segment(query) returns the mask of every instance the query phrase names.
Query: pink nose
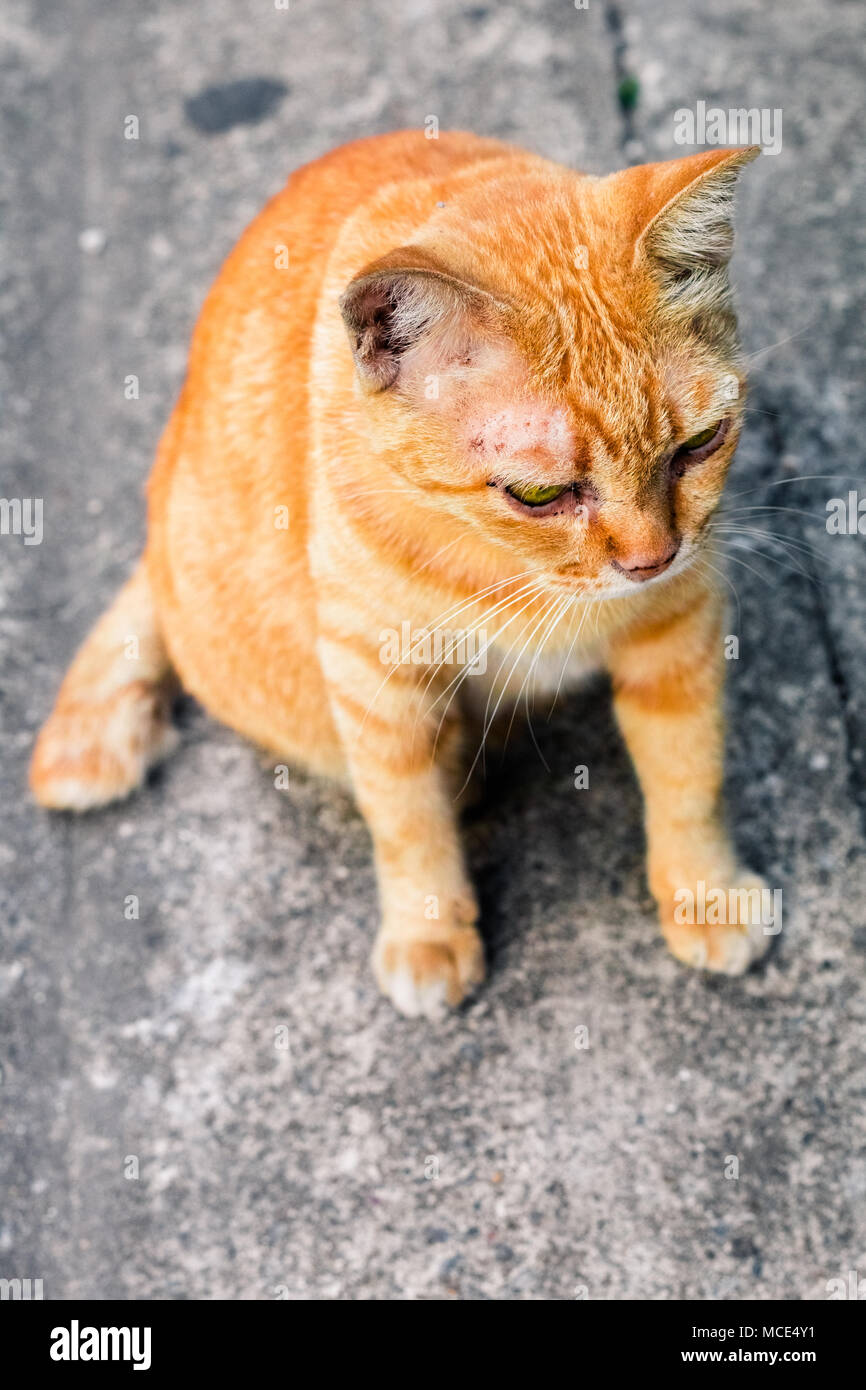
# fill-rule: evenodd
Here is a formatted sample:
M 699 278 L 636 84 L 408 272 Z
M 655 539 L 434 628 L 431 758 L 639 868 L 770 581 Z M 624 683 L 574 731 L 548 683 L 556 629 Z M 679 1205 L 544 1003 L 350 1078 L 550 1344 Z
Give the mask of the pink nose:
M 643 582 L 662 574 L 671 564 L 679 551 L 679 543 L 677 540 L 666 553 L 635 553 L 611 562 L 613 566 L 633 582 Z

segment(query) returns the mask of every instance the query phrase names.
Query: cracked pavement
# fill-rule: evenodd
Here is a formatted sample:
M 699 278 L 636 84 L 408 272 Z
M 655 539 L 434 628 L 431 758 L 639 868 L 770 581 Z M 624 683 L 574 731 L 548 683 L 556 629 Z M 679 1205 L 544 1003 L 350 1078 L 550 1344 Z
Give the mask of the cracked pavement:
M 827 1280 L 866 1270 L 866 1123 L 864 1107 L 866 537 L 827 534 L 825 502 L 863 484 L 863 7 L 649 0 L 462 5 L 454 0 L 273 5 L 262 0 L 43 5 L 9 0 L 0 19 L 0 120 L 9 178 L 3 191 L 1 495 L 45 498 L 43 544 L 0 536 L 0 922 L 1 1277 L 43 1278 L 45 1298 L 825 1299 Z M 730 671 L 728 801 L 742 856 L 784 892 L 785 930 L 766 964 L 743 979 L 707 979 L 678 967 L 661 945 L 644 879 L 639 796 L 601 685 L 535 727 L 545 766 L 529 739 L 516 739 L 466 828 L 490 946 L 490 981 L 478 1001 L 439 1028 L 400 1019 L 377 994 L 367 964 L 376 908 L 368 835 L 347 797 L 298 773 L 281 795 L 254 751 L 189 705 L 180 752 L 134 801 L 81 819 L 45 814 L 26 798 L 29 746 L 74 649 L 130 568 L 143 540 L 142 484 L 183 373 L 188 338 L 207 286 L 244 226 L 294 167 L 357 135 L 438 121 L 515 141 L 593 173 L 675 155 L 674 112 L 697 103 L 783 110 L 783 148 L 742 175 L 734 273 L 752 379 L 748 424 L 729 486 L 731 622 L 741 650 Z M 590 766 L 590 792 L 573 789 L 575 764 Z M 122 138 L 127 115 L 139 116 L 139 140 Z M 139 376 L 140 399 L 124 399 L 127 375 Z

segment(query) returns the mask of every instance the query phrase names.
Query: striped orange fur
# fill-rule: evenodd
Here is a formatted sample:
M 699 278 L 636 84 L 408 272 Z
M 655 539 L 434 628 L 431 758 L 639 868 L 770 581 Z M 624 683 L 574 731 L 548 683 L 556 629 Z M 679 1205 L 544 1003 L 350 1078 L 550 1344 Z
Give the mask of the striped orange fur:
M 350 780 L 373 837 L 383 919 L 373 958 L 379 983 L 404 1013 L 436 1016 L 478 984 L 484 971 L 475 897 L 462 856 L 455 803 L 485 733 L 526 690 L 565 690 L 589 666 L 611 671 L 616 710 L 646 796 L 649 876 L 669 945 L 683 961 L 733 973 L 744 969 L 768 941 L 750 922 L 684 926 L 673 919 L 676 889 L 702 881 L 727 887 L 755 882 L 739 872 L 721 821 L 721 601 L 705 551 L 706 526 L 718 502 L 741 424 L 744 388 L 727 277 L 733 180 L 756 150 L 717 150 L 595 179 L 471 134 L 404 132 L 350 144 L 298 171 L 245 232 L 208 297 L 193 338 L 186 383 L 162 440 L 150 484 L 147 551 L 134 577 L 76 657 L 33 754 L 32 789 L 43 805 L 82 809 L 130 792 L 171 744 L 167 697 L 176 678 L 217 717 L 283 759 Z M 474 643 L 475 667 L 420 659 L 425 633 L 446 628 Z M 383 644 L 407 625 L 417 637 L 399 659 L 383 662 Z

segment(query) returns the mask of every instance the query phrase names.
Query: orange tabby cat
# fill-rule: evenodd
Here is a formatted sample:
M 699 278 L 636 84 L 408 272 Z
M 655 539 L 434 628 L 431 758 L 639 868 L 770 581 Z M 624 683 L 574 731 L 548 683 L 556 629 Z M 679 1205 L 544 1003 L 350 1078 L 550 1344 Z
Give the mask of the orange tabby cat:
M 687 964 L 737 974 L 764 951 L 770 937 L 741 905 L 727 924 L 680 921 L 681 890 L 754 890 L 761 882 L 738 868 L 721 816 L 723 607 L 703 543 L 739 436 L 744 396 L 727 275 L 734 178 L 758 150 L 714 150 L 597 179 L 474 135 L 404 132 L 353 143 L 298 171 L 240 239 L 209 295 L 193 339 L 187 379 L 159 450 L 149 492 L 149 537 L 144 559 L 76 657 L 34 751 L 31 787 L 44 806 L 84 810 L 130 793 L 175 742 L 169 711 L 176 678 L 216 716 L 283 759 L 349 779 L 373 837 L 383 916 L 372 959 L 379 984 L 403 1013 L 435 1016 L 458 1003 L 484 975 L 475 897 L 462 856 L 455 803 L 492 718 L 529 690 L 554 695 L 592 666 L 611 672 L 617 714 L 645 794 L 649 878 L 670 950 Z

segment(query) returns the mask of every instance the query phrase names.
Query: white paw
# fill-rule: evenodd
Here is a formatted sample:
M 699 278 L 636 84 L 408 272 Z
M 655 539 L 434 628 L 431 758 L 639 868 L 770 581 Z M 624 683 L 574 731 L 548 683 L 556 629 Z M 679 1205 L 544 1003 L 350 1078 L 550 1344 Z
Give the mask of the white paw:
M 475 928 L 467 924 L 451 927 L 440 925 L 425 938 L 391 931 L 379 933 L 373 952 L 373 968 L 379 986 L 401 1013 L 408 1017 L 423 1017 L 440 1022 L 452 1008 L 456 1008 L 484 976 L 483 944 Z

